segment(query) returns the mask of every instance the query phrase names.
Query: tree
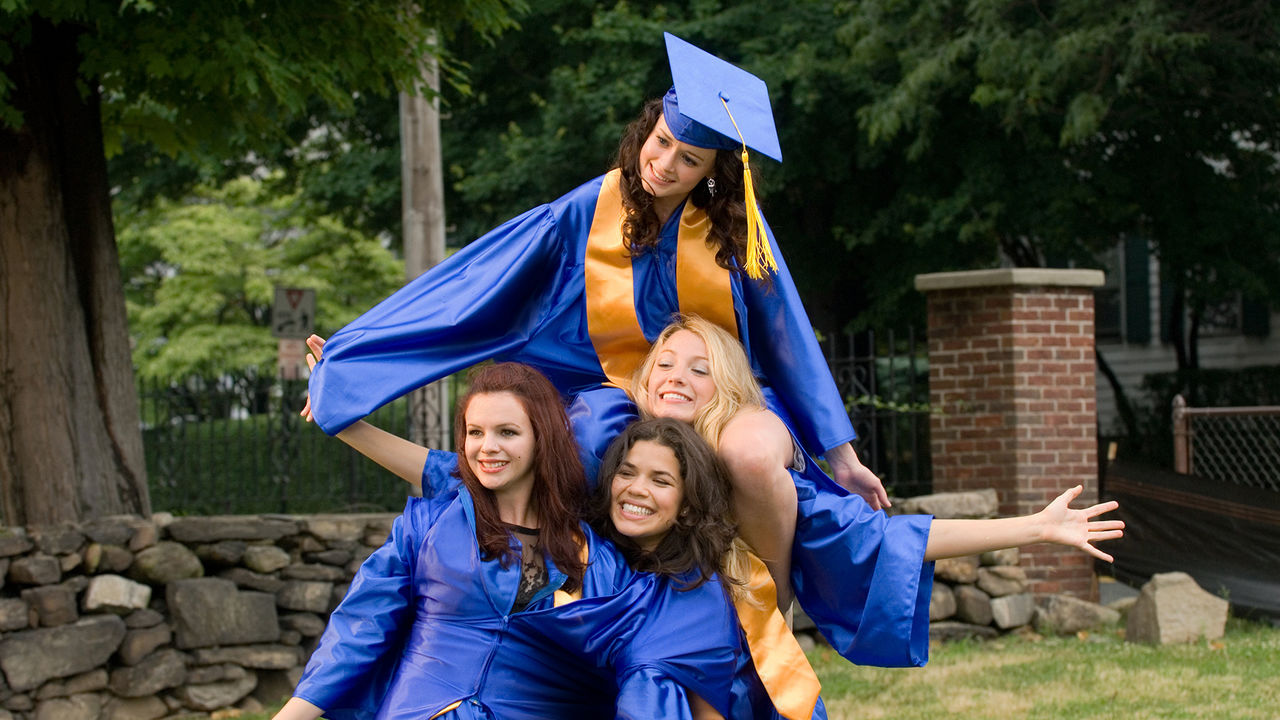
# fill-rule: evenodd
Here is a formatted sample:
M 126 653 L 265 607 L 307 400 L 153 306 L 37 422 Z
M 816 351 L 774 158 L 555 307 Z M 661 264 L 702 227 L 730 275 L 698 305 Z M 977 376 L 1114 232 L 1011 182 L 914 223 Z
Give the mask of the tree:
M 359 93 L 387 94 L 413 84 L 433 26 L 467 23 L 489 33 L 510 25 L 511 1 L 436 2 L 422 9 L 403 2 L 350 4 L 321 0 L 285 0 L 270 5 L 179 0 L 160 6 L 147 0 L 30 2 L 5 0 L 0 1 L 0 283 L 0 302 L 0 487 L 6 523 L 47 523 L 124 512 L 149 513 L 119 265 L 111 216 L 105 156 L 133 141 L 146 141 L 167 152 L 194 150 L 209 156 L 243 158 L 256 147 L 281 140 L 284 128 L 316 99 L 346 109 Z
M 296 196 L 268 197 L 264 181 L 244 176 L 219 188 L 198 187 L 180 203 L 161 199 L 154 207 L 139 213 L 116 213 L 134 364 L 138 375 L 167 379 L 196 375 L 207 377 L 273 366 L 277 348 L 269 326 L 275 286 L 306 287 L 316 290 L 318 332 L 328 335 L 401 285 L 404 269 L 379 240 L 350 229 L 337 219 L 320 214 Z

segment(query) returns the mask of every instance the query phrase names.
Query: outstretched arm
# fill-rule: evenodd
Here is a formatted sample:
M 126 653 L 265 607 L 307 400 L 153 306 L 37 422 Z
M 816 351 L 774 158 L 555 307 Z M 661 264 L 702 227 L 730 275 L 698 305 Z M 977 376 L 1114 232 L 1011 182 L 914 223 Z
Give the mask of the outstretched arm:
M 971 520 L 940 519 L 933 521 L 925 551 L 925 561 L 976 554 L 987 551 L 1021 546 L 1041 542 L 1048 542 L 1077 548 L 1099 559 L 1112 562 L 1112 556 L 1096 548 L 1092 543 L 1123 537 L 1124 522 L 1117 520 L 1094 521 L 1093 518 L 1116 509 L 1119 503 L 1111 501 L 1082 509 L 1072 509 L 1067 506 L 1084 490 L 1078 485 L 1063 493 L 1037 514 L 1010 518 Z
M 423 469 L 428 455 L 428 449 L 385 431 L 362 420 L 352 424 L 335 436 L 382 467 L 413 485 L 421 485 Z M 312 352 L 307 355 L 308 366 L 313 368 L 322 356 L 325 340 L 316 335 L 312 335 L 305 341 Z M 313 421 L 311 399 L 309 395 L 301 414 L 309 422 Z

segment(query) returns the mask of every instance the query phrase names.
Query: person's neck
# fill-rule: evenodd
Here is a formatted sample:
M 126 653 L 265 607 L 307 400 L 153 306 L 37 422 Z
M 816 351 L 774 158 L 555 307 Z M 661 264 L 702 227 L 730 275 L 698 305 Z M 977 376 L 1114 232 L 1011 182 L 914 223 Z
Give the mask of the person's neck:
M 655 198 L 653 204 L 653 208 L 659 220 L 660 225 L 665 225 L 676 209 L 678 209 L 688 196 L 677 198 Z
M 525 492 L 512 495 L 499 493 L 494 496 L 500 520 L 505 523 L 532 529 L 539 528 L 539 521 L 537 512 L 530 493 Z

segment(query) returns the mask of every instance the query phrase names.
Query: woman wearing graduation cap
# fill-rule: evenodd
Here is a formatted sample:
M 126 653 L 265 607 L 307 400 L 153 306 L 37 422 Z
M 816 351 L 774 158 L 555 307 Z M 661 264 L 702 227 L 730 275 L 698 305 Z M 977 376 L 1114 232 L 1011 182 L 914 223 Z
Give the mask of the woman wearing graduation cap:
M 320 401 L 316 421 L 330 435 L 408 391 L 490 358 L 527 362 L 544 372 L 573 403 L 571 410 L 591 480 L 606 444 L 635 414 L 623 390 L 651 344 L 675 313 L 708 317 L 744 342 L 755 373 L 766 381 L 769 404 L 810 454 L 826 456 L 840 484 L 863 497 L 874 510 L 889 504 L 879 480 L 859 462 L 849 442 L 856 436 L 793 282 L 758 209 L 745 163 L 748 148 L 782 160 L 766 89 L 759 79 L 667 33 L 666 41 L 675 86 L 664 98 L 650 102 L 622 138 L 616 168 L 557 199 L 511 219 L 413 281 L 330 338 L 323 361 L 310 378 L 310 393 Z M 797 498 L 786 473 L 757 451 L 782 442 L 730 442 L 723 448 L 735 477 L 735 509 L 745 539 L 765 558 L 786 607 Z

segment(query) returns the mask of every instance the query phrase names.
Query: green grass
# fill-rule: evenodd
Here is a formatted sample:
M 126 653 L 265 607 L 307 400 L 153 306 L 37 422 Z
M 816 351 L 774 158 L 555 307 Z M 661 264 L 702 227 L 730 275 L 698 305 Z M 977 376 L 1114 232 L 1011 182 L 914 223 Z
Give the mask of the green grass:
M 1232 619 L 1225 637 L 1218 641 L 1161 647 L 1124 643 L 1121 629 L 1069 637 L 1009 636 L 993 641 L 962 641 L 932 646 L 930 662 L 923 669 L 884 669 L 852 666 L 825 646 L 809 654 L 823 684 L 823 695 L 831 720 L 885 718 L 900 720 L 1035 718 L 1061 720 L 1135 718 L 1167 719 L 1196 718 L 1275 719 L 1280 715 L 1280 629 Z
M 1054 720 L 1179 720 L 1183 719 L 1244 720 L 1273 720 L 1280 716 L 1280 630 L 1267 625 L 1231 619 L 1225 637 L 1218 641 L 1161 647 L 1124 643 L 1120 629 L 1069 637 L 1008 636 L 992 641 L 960 641 L 932 646 L 929 665 L 916 669 L 886 669 L 853 666 L 825 646 L 808 654 L 823 684 L 823 696 L 831 720 L 865 720 L 884 717 L 896 720 L 996 720 L 1007 718 Z M 241 720 L 268 720 L 278 705 L 268 713 L 242 716 Z

